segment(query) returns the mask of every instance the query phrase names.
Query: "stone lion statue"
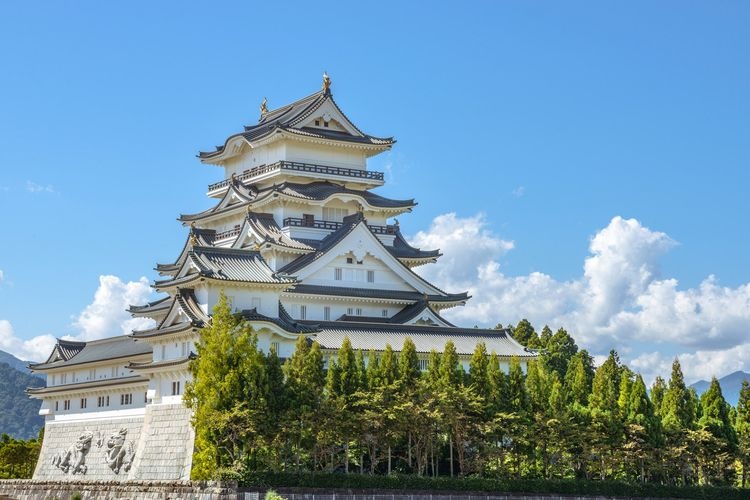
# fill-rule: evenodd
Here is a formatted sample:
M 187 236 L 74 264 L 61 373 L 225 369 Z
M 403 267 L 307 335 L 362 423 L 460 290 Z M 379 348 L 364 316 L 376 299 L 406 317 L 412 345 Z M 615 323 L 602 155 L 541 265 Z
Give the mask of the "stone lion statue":
M 86 431 L 80 435 L 75 443 L 62 453 L 54 457 L 52 461 L 53 465 L 61 470 L 65 473 L 78 474 L 86 474 L 88 468 L 85 463 L 87 455 L 91 447 L 94 432 Z

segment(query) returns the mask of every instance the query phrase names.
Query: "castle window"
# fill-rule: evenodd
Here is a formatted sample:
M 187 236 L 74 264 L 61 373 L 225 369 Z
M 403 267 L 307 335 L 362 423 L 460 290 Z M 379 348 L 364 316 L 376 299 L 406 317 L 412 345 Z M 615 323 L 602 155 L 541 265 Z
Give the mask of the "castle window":
M 312 214 L 303 214 L 302 218 L 303 220 L 303 226 L 308 227 L 313 227 L 314 225 L 314 215 Z
M 325 306 L 324 309 L 324 320 L 329 321 L 330 319 L 330 308 L 329 306 Z
M 123 406 L 132 404 L 132 394 L 121 394 L 121 398 L 120 404 Z
M 356 311 L 356 315 L 358 316 L 362 316 L 363 312 L 361 308 L 357 308 Z
M 370 283 L 374 283 L 375 279 L 375 271 L 373 270 L 368 270 L 367 273 L 367 282 Z
M 144 403 L 147 403 L 148 401 L 148 392 L 144 392 Z
M 70 400 L 64 400 L 64 409 L 65 411 L 70 410 Z
M 179 395 L 181 394 L 180 387 L 180 382 L 178 381 L 174 381 L 176 382 L 172 382 L 172 395 Z
M 424 359 L 420 359 L 419 362 L 419 366 L 421 371 L 425 371 L 427 370 L 427 366 L 428 360 Z
M 279 342 L 271 342 L 271 350 L 273 350 L 277 355 L 279 354 L 280 344 Z
M 87 407 L 87 398 L 81 398 L 80 403 L 80 408 L 82 409 L 86 409 Z
M 335 268 L 334 271 L 334 280 L 341 281 L 343 277 L 343 272 L 342 268 Z
M 382 309 L 382 317 L 387 318 L 388 316 L 388 309 Z
M 329 122 L 325 121 L 327 122 L 324 122 L 324 127 L 328 128 L 329 126 Z
M 59 411 L 59 401 L 55 401 L 55 411 Z
M 314 122 L 316 126 L 320 126 L 320 120 L 315 120 Z
M 348 264 L 352 264 L 353 262 L 353 258 L 349 257 L 346 258 L 346 263 Z
M 301 305 L 300 308 L 300 319 L 304 320 L 305 318 L 306 320 L 306 313 L 307 309 L 306 305 Z
M 347 315 L 353 315 L 354 311 L 354 309 L 350 307 L 351 308 L 347 308 Z

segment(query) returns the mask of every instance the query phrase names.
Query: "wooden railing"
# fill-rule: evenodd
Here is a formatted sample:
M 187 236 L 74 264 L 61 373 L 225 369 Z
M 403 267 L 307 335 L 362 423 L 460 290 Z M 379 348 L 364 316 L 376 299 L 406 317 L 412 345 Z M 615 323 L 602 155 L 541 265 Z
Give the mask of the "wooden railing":
M 384 173 L 357 169 L 287 161 L 280 161 L 267 165 L 263 165 L 247 170 L 235 176 L 235 178 L 243 182 L 259 176 L 274 172 L 283 170 L 349 177 L 354 178 L 382 181 L 384 180 Z M 209 193 L 226 187 L 230 184 L 231 179 L 225 179 L 225 180 L 209 185 L 208 188 Z
M 283 226 L 288 227 L 305 227 L 328 230 L 336 230 L 342 227 L 344 223 L 332 221 L 316 220 L 301 218 L 286 217 L 283 221 Z M 396 226 L 392 225 L 382 226 L 384 225 L 368 225 L 368 226 L 373 233 L 378 234 L 396 234 Z

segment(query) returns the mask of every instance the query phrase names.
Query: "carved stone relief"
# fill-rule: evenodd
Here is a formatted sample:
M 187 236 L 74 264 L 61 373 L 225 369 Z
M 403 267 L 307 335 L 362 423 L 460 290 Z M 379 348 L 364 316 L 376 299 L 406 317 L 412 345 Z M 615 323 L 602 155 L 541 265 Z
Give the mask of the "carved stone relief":
M 53 458 L 52 464 L 66 474 L 86 474 L 88 468 L 86 460 L 93 442 L 99 450 L 103 447 L 104 461 L 113 472 L 118 475 L 120 471 L 129 472 L 134 458 L 134 441 L 126 441 L 127 429 L 122 427 L 120 430 L 113 433 L 107 438 L 101 431 L 97 433 L 96 440 L 94 440 L 94 433 L 86 430 L 71 447 Z
M 106 442 L 105 457 L 106 463 L 115 474 L 119 474 L 120 470 L 127 472 L 130 470 L 134 456 L 134 446 L 132 441 L 126 442 L 127 429 L 122 428 L 117 432 L 113 433 Z
M 89 431 L 85 431 L 74 444 L 62 453 L 54 457 L 52 461 L 53 465 L 61 470 L 65 473 L 76 474 L 85 474 L 88 468 L 86 464 L 86 457 L 91 447 L 93 437 L 93 433 Z

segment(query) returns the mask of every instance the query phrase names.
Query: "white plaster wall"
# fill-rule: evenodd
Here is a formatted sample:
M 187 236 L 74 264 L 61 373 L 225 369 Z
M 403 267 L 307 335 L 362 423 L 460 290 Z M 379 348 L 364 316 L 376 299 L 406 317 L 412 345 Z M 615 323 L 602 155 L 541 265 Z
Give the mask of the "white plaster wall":
M 295 161 L 309 163 L 358 169 L 366 169 L 366 158 L 363 151 L 351 148 L 336 148 L 319 145 L 289 141 L 286 150 L 286 159 L 290 161 Z
M 310 284 L 345 287 L 352 287 L 376 289 L 383 289 L 409 291 L 415 290 L 381 261 L 367 254 L 361 264 L 356 264 L 356 258 L 351 254 L 345 254 L 336 257 L 322 268 L 304 279 L 304 283 Z M 371 283 L 367 282 L 367 270 L 375 271 L 375 281 Z M 335 280 L 335 268 L 342 268 L 342 280 Z M 354 263 L 348 264 L 346 258 L 352 258 Z
M 262 165 L 266 165 L 287 159 L 285 141 L 277 141 L 267 145 L 252 149 L 246 145 L 244 153 L 227 161 L 224 166 L 225 172 L 225 179 L 230 177 L 232 173 L 239 174 L 245 171 Z

